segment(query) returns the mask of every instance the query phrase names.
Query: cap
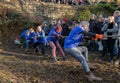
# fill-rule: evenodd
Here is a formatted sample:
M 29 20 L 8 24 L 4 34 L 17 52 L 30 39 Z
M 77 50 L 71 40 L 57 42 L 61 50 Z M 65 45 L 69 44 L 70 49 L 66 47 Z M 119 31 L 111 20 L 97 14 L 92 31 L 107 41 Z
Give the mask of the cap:
M 91 14 L 90 18 L 91 17 L 95 17 L 95 14 Z
M 62 21 L 67 22 L 67 18 L 63 18 Z

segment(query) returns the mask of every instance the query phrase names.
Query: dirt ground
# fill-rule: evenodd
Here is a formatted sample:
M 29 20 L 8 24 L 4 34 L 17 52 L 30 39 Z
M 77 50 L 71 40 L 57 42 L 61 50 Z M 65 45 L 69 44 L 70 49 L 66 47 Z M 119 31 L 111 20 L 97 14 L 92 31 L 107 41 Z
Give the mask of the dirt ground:
M 67 55 L 67 60 L 65 61 L 63 61 L 58 52 L 57 55 L 59 60 L 57 63 L 53 63 L 49 57 L 50 53 L 50 48 L 47 48 L 46 53 L 46 55 L 43 55 L 34 53 L 33 49 L 29 51 L 31 52 L 25 53 L 23 49 L 22 49 L 17 46 L 15 46 L 11 48 L 1 48 L 0 51 L 0 83 L 120 83 L 120 66 L 117 65 L 117 66 L 107 61 L 99 61 L 99 59 L 100 53 L 96 52 L 89 52 L 89 63 L 90 63 L 96 67 L 98 68 L 92 71 L 95 75 L 100 77 L 103 78 L 103 81 L 90 81 L 85 77 L 85 73 L 82 68 L 80 63 L 69 55 Z

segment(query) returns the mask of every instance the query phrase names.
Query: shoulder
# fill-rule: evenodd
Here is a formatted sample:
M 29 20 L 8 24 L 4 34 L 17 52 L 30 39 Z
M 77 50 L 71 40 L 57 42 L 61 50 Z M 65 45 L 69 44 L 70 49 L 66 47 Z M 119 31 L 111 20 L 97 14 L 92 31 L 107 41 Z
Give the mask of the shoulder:
M 73 31 L 78 32 L 85 31 L 83 30 L 85 29 L 80 26 L 75 26 L 73 29 Z
M 114 26 L 118 26 L 118 24 L 116 23 L 114 23 Z

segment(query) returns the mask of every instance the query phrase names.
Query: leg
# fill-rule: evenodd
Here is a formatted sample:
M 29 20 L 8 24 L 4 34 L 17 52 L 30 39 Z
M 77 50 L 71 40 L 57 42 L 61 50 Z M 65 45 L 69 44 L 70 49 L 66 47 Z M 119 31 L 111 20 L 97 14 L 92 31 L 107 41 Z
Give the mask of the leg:
M 26 40 L 25 42 L 25 46 L 26 50 L 24 51 L 28 51 L 29 47 L 30 40 Z
M 56 41 L 56 45 L 58 49 L 59 50 L 62 57 L 65 62 L 66 58 L 66 57 L 64 52 L 58 41 Z
M 75 48 L 72 48 L 68 49 L 64 49 L 68 54 L 69 52 L 69 54 L 80 62 L 81 62 L 82 66 L 85 71 L 87 75 L 86 76 L 90 81 L 97 80 L 102 80 L 102 78 L 97 77 L 92 73 L 91 72 L 88 65 L 86 60 L 79 49 Z
M 55 58 L 56 58 L 56 47 L 54 43 L 50 41 L 48 43 L 52 49 L 52 57 Z
M 55 43 L 57 47 L 60 52 L 61 56 L 65 56 L 65 54 L 63 50 L 58 41 L 55 42 Z
M 103 40 L 102 42 L 103 46 L 103 50 L 101 54 L 100 59 L 103 60 L 108 51 L 107 48 L 108 48 L 107 45 L 107 43 L 108 45 L 107 40 Z
M 108 44 L 108 50 L 110 54 L 110 61 L 113 61 L 114 53 L 113 55 L 113 50 L 115 43 L 115 39 L 113 39 L 109 38 L 108 41 L 109 46 Z
M 90 71 L 89 67 L 85 58 L 82 54 L 80 50 L 77 48 L 73 48 L 69 49 L 65 49 L 66 52 L 69 53 L 69 54 L 80 62 L 81 62 L 82 66 L 86 73 L 90 73 Z
M 39 52 L 39 47 L 40 43 L 39 42 L 35 42 L 37 43 L 34 43 L 35 52 L 37 52 L 35 53 Z
M 88 51 L 87 47 L 83 46 L 81 46 L 77 48 L 82 52 L 82 53 L 86 60 L 87 62 L 88 60 Z
M 45 54 L 45 47 L 43 43 L 40 44 L 41 49 L 41 53 L 44 54 Z

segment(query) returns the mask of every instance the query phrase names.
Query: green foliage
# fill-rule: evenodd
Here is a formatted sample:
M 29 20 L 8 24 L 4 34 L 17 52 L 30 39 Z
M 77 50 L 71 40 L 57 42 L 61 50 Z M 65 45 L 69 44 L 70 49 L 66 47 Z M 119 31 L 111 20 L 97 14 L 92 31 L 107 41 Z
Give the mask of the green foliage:
M 76 12 L 75 17 L 74 16 L 75 20 L 83 21 L 84 20 L 88 20 L 91 13 L 88 9 L 84 9 L 84 10 Z
M 115 11 L 117 6 L 116 3 L 117 2 L 112 3 L 104 3 L 94 4 L 86 6 L 83 6 L 81 9 L 80 7 L 76 13 L 74 18 L 78 20 L 88 20 L 90 15 L 90 14 L 94 13 L 93 14 L 97 15 L 97 16 L 101 14 L 107 16 L 112 15 L 114 11 Z
M 6 15 L 8 20 L 9 20 L 7 24 L 7 25 L 12 27 L 16 26 L 20 28 L 21 29 L 28 28 L 32 27 L 34 22 L 33 21 L 30 17 L 26 17 L 19 13 L 20 12 L 14 11 L 9 11 L 9 13 L 8 11 Z
M 8 12 L 7 15 L 8 20 L 9 18 L 9 23 L 16 24 L 22 20 L 21 17 L 22 16 L 18 13 L 13 11 L 12 12 Z
M 23 22 L 22 20 L 22 25 L 21 29 L 33 27 L 34 22 L 33 21 L 31 18 L 25 18 Z

